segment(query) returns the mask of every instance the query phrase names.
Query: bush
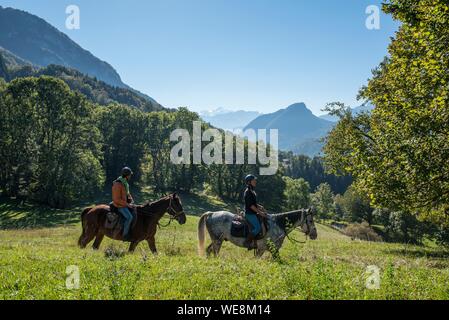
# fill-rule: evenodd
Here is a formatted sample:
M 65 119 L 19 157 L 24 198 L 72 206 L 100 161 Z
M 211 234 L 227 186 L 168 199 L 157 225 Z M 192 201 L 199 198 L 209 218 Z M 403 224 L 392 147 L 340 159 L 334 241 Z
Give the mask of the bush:
M 377 223 L 384 226 L 383 235 L 384 240 L 388 242 L 395 242 L 422 245 L 425 235 L 432 237 L 436 236 L 438 239 L 436 225 L 430 222 L 420 221 L 416 215 L 406 212 L 395 212 L 385 208 L 374 210 L 374 218 Z M 444 230 L 441 234 L 441 238 L 444 243 Z
M 382 241 L 382 237 L 377 234 L 369 225 L 368 223 L 364 222 L 360 224 L 359 223 L 351 224 L 346 227 L 343 232 L 348 236 L 349 236 L 353 239 L 358 239 L 366 241 L 373 241 L 375 242 Z
M 449 248 L 449 228 L 441 225 L 435 233 L 435 237 L 437 244 L 438 244 L 447 248 Z

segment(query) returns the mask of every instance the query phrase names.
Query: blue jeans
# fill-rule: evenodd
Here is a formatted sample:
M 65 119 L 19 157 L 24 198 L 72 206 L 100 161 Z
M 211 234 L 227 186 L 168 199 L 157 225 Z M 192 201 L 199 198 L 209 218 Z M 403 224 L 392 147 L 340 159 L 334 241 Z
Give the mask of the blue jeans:
M 255 238 L 261 231 L 261 226 L 259 220 L 257 216 L 257 214 L 250 212 L 246 211 L 245 216 L 248 222 L 251 224 L 252 228 L 251 232 Z
M 118 208 L 118 211 L 121 213 L 125 220 L 124 224 L 124 228 L 123 235 L 125 237 L 128 235 L 131 224 L 133 217 L 133 216 L 129 208 L 125 207 L 126 208 Z

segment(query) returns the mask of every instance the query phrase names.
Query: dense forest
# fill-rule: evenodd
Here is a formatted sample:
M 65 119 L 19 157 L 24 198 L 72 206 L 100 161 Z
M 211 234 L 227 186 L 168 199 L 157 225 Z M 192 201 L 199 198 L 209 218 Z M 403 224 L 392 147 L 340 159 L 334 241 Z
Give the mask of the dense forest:
M 304 155 L 297 155 L 292 152 L 280 152 L 280 160 L 285 169 L 284 174 L 289 177 L 296 179 L 303 178 L 308 182 L 312 191 L 316 190 L 321 183 L 328 183 L 335 194 L 343 194 L 352 183 L 352 179 L 350 175 L 337 176 L 326 172 L 326 169 L 322 158 L 318 157 L 311 158 Z

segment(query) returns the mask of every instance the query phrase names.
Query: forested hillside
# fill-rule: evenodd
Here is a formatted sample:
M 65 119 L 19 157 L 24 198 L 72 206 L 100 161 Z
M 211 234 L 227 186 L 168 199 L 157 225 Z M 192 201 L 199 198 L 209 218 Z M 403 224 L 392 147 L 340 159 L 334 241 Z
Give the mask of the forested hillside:
M 3 61 L 3 78 L 10 80 L 17 78 L 30 77 L 38 77 L 43 75 L 55 77 L 61 79 L 68 84 L 70 88 L 84 95 L 92 102 L 102 105 L 106 105 L 114 102 L 128 105 L 147 112 L 162 110 L 165 109 L 160 105 L 145 98 L 129 89 L 111 86 L 106 83 L 95 78 L 92 78 L 76 70 L 61 66 L 55 65 L 50 65 L 43 68 L 35 67 L 31 65 L 13 65 L 9 61 L 20 61 L 5 58 L 0 50 L 0 61 Z
M 0 155 L 4 161 L 0 175 L 0 187 L 5 195 L 30 199 L 57 207 L 66 207 L 72 200 L 92 195 L 117 176 L 122 166 L 127 165 L 135 169 L 135 182 L 153 186 L 155 190 L 180 190 L 188 192 L 206 186 L 223 197 L 241 199 L 242 179 L 247 172 L 257 172 L 258 165 L 215 166 L 195 165 L 173 165 L 170 160 L 170 151 L 173 144 L 169 141 L 170 133 L 177 128 L 192 130 L 192 122 L 200 120 L 197 114 L 182 108 L 175 112 L 164 111 L 147 113 L 134 108 L 116 104 L 101 106 L 92 103 L 81 94 L 70 89 L 66 83 L 54 77 L 41 76 L 30 78 L 22 78 L 16 79 L 7 84 L 2 82 L 0 92 L 0 107 L 3 115 L 0 121 L 0 129 L 2 133 L 0 140 Z M 280 172 L 276 175 L 261 177 L 261 183 L 277 187 L 262 192 L 269 206 L 276 208 L 281 207 L 283 187 Z

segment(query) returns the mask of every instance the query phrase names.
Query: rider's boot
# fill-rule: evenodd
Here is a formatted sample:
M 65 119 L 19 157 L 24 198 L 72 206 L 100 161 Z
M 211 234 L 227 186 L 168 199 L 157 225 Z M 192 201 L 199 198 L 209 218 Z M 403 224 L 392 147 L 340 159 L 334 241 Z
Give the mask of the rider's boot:
M 257 242 L 253 234 L 251 233 L 250 233 L 247 238 L 245 242 L 245 247 L 249 248 L 247 249 L 250 250 L 257 249 Z
M 126 242 L 131 242 L 131 236 L 129 231 L 127 235 L 123 235 L 123 241 Z

